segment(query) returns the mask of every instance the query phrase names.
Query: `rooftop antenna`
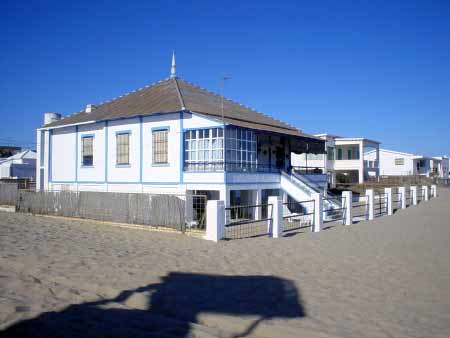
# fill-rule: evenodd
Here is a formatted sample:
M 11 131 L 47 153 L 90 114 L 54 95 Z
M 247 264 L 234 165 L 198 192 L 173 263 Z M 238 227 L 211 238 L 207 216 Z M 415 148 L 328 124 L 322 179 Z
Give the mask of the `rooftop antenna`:
M 225 81 L 228 80 L 232 79 L 232 77 L 226 74 L 224 74 L 221 79 L 221 89 L 220 87 L 221 95 L 221 111 L 222 121 L 224 124 L 224 95 Z
M 170 78 L 175 78 L 176 76 L 176 65 L 175 54 L 173 50 L 172 56 L 171 71 Z

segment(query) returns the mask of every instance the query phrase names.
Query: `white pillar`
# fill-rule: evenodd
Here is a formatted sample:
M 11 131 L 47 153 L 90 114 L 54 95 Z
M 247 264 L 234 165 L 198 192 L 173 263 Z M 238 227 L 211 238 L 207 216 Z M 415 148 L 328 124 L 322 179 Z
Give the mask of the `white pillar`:
M 431 197 L 436 198 L 437 196 L 437 185 L 431 185 Z
M 272 216 L 269 234 L 270 234 L 272 238 L 276 238 L 281 237 L 282 231 L 283 211 L 283 207 L 282 198 L 278 196 L 269 196 L 268 200 L 269 208 L 272 208 Z
M 401 205 L 401 209 L 406 209 L 406 187 L 399 187 L 398 190 L 400 198 Z
M 323 197 L 321 193 L 314 193 L 312 194 L 312 198 L 314 201 L 314 217 L 313 232 L 320 232 L 323 224 Z
M 360 141 L 359 146 L 359 160 L 360 164 L 359 175 L 359 184 L 364 183 L 364 176 L 365 172 L 364 161 L 364 141 Z
M 385 188 L 385 195 L 386 201 L 385 201 L 387 205 L 387 213 L 388 215 L 392 215 L 393 213 L 393 201 L 392 196 L 393 198 L 392 189 L 393 188 Z
M 262 195 L 262 191 L 261 189 L 257 189 L 256 191 L 255 189 L 255 204 L 257 205 L 261 205 L 262 203 L 262 198 L 261 200 Z M 261 217 L 262 213 L 262 208 L 263 207 L 259 206 L 255 208 L 255 220 L 259 220 L 263 217 Z
M 343 191 L 342 194 L 342 206 L 344 214 L 344 224 L 346 225 L 350 225 L 353 223 L 352 206 L 352 191 Z
M 411 186 L 410 188 L 410 192 L 412 199 L 412 205 L 417 205 L 417 186 Z
M 366 194 L 368 201 L 368 216 L 369 220 L 373 220 L 374 218 L 374 190 L 372 189 L 368 189 L 366 190 Z
M 430 200 L 429 199 L 429 191 L 428 186 L 425 185 L 422 187 L 423 191 L 423 199 L 426 201 Z
M 203 238 L 209 240 L 216 242 L 223 238 L 224 233 L 225 211 L 225 206 L 224 201 L 218 200 L 211 200 L 207 202 L 207 211 L 206 234 Z

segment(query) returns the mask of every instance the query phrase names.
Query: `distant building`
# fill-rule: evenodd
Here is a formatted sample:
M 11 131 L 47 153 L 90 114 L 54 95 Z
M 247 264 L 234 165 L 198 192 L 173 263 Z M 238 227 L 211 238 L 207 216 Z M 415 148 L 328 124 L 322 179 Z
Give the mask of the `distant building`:
M 30 150 L 26 150 L 9 157 L 5 159 L 0 159 L 0 179 L 7 178 L 29 178 L 33 180 L 35 179 L 36 169 L 36 160 L 37 156 L 36 152 Z
M 447 180 L 449 177 L 449 158 L 445 156 L 437 157 L 425 156 L 385 149 L 379 149 L 380 175 L 387 176 L 421 175 L 428 177 L 435 177 Z M 368 151 L 365 155 L 369 160 L 375 157 L 374 151 Z
M 340 176 L 345 178 L 347 183 L 362 183 L 369 178 L 377 178 L 379 174 L 378 169 L 378 158 L 377 156 L 380 142 L 364 138 L 350 138 L 327 134 L 316 134 L 315 136 L 326 141 L 326 154 L 314 154 L 311 150 L 307 153 L 297 154 L 292 154 L 292 162 L 294 167 L 298 167 L 300 171 L 303 167 L 316 168 L 327 173 L 329 185 L 333 187 L 339 180 Z M 365 152 L 373 148 L 373 155 L 370 160 L 365 157 Z

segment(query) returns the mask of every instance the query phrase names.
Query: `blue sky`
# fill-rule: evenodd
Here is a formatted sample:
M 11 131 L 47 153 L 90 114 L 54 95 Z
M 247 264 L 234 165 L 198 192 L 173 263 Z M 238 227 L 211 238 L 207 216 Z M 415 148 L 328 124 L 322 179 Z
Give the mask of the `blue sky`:
M 383 147 L 403 151 L 433 155 L 450 154 L 450 1 L 234 1 L 129 1 L 125 2 L 99 1 L 4 1 L 0 2 L 0 116 L 0 144 L 15 143 L 32 146 L 35 141 L 35 129 L 42 123 L 44 111 L 53 111 L 68 114 L 81 110 L 88 103 L 96 103 L 107 100 L 169 76 L 171 51 L 176 50 L 179 76 L 213 91 L 218 91 L 221 74 L 226 73 L 233 77 L 226 83 L 225 96 L 292 124 L 309 133 L 325 132 L 348 136 L 362 136 L 381 141 Z

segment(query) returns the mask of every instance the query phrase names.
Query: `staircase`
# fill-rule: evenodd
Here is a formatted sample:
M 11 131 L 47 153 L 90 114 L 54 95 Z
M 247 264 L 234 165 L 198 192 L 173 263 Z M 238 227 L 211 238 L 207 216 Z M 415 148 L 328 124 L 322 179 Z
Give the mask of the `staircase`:
M 294 173 L 293 172 L 289 173 L 282 171 L 281 174 L 281 181 L 280 179 L 281 189 L 284 191 L 292 198 L 296 201 L 299 202 L 307 200 L 311 200 L 314 193 L 322 193 L 324 197 L 324 208 L 341 208 L 341 201 L 337 196 L 332 194 L 328 192 L 326 188 L 324 189 L 320 186 L 312 182 L 302 175 Z

